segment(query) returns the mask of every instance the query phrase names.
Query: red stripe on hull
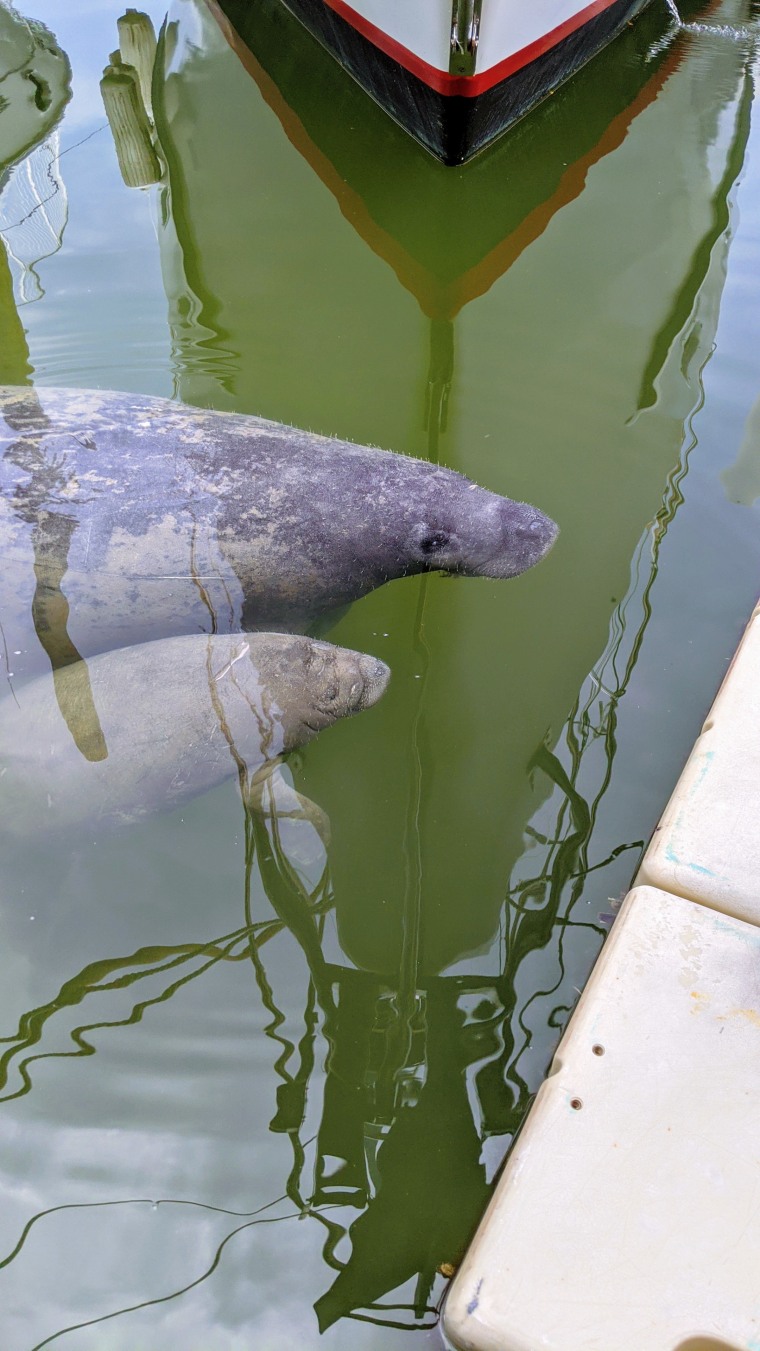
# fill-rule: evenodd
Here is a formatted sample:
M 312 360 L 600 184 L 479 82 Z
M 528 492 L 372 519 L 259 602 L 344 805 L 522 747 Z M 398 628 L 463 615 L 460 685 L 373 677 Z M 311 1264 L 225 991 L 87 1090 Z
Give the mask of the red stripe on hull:
M 480 74 L 469 76 L 451 75 L 434 67 L 405 47 L 355 11 L 343 0 L 317 0 L 325 4 L 353 28 L 387 55 L 438 93 L 449 96 L 456 95 L 475 98 L 539 58 L 611 6 L 615 0 L 593 0 L 575 15 L 534 42 Z

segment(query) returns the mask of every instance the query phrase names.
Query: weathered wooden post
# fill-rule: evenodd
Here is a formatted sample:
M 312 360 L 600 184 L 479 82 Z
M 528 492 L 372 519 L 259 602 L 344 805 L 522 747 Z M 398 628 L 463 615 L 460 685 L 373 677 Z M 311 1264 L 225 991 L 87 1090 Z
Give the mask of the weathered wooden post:
M 120 51 L 123 63 L 134 68 L 138 75 L 140 93 L 148 116 L 152 119 L 152 100 L 151 91 L 153 70 L 157 44 L 155 31 L 151 19 L 146 13 L 129 8 L 117 21 Z
M 152 142 L 150 125 L 142 97 L 138 75 L 134 67 L 124 64 L 111 64 L 105 69 L 100 85 L 103 101 L 113 137 L 120 170 L 125 184 L 130 187 L 144 187 L 161 180 L 161 167 Z

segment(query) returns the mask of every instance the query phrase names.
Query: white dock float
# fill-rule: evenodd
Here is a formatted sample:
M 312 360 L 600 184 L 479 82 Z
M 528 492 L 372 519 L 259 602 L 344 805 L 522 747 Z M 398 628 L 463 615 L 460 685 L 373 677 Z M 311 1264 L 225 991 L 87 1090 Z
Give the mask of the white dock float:
M 447 1300 L 444 1328 L 459 1351 L 760 1351 L 760 611 L 758 605 L 643 861 L 641 869 L 573 1017 Z
M 628 896 L 502 1175 L 491 1205 L 448 1295 L 444 1323 L 448 1338 L 464 1351 L 760 1351 L 760 928 L 687 900 L 642 886 Z
M 646 853 L 635 883 L 652 885 L 760 925 L 760 605 L 754 613 L 712 709 Z

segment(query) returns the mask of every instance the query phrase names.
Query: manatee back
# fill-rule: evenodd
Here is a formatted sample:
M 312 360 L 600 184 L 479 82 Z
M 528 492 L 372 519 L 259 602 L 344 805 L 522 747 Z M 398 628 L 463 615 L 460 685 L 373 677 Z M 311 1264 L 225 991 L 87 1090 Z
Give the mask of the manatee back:
M 378 513 L 388 530 L 413 496 L 401 482 L 414 460 L 317 436 L 254 417 L 190 408 L 165 399 L 98 391 L 5 389 L 0 390 L 0 546 L 5 564 L 0 578 L 0 610 L 17 671 L 31 670 L 41 643 L 54 667 L 95 652 L 185 633 L 304 627 L 325 611 L 347 603 L 400 570 L 396 538 L 379 546 Z
M 37 526 L 50 513 L 74 519 L 83 539 L 73 541 L 69 566 L 85 572 L 123 572 L 131 566 L 136 577 L 175 567 L 180 558 L 187 566 L 190 545 L 202 571 L 205 562 L 232 573 L 228 558 L 238 543 L 242 556 L 253 539 L 282 543 L 284 555 L 295 546 L 325 567 L 324 546 L 329 539 L 335 551 L 343 538 L 357 551 L 371 555 L 378 522 L 397 519 L 400 539 L 420 509 L 420 498 L 442 502 L 454 483 L 467 485 L 460 475 L 409 457 L 310 433 L 250 415 L 195 409 L 166 399 L 103 391 L 2 389 L 0 395 L 0 493 L 18 521 Z M 223 538 L 223 547 L 206 558 L 204 532 L 211 528 Z M 338 503 L 352 502 L 362 510 L 341 514 Z
M 0 390 L 0 541 L 5 565 L 0 577 L 0 611 L 11 649 L 29 669 L 39 640 L 54 667 L 108 648 L 185 633 L 265 629 L 303 630 L 323 614 L 352 602 L 387 580 L 433 568 L 498 577 L 514 576 L 537 560 L 551 543 L 554 528 L 533 509 L 485 491 L 451 470 L 402 455 L 322 437 L 251 416 L 196 409 L 158 398 L 92 390 Z

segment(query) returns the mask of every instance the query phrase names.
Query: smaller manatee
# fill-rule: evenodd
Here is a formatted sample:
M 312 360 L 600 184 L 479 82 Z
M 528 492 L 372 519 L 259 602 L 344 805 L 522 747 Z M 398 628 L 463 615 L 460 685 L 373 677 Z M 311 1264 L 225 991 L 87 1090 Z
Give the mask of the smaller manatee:
M 84 663 L 74 663 L 51 676 L 37 678 L 0 702 L 0 828 L 10 835 L 27 837 L 40 832 L 127 824 L 178 806 L 236 774 L 248 795 L 263 766 L 311 740 L 320 730 L 375 703 L 387 685 L 390 670 L 379 659 L 298 635 L 259 633 L 250 635 L 195 635 L 170 638 L 99 655 Z M 96 757 L 86 751 L 94 742 L 101 749 Z

